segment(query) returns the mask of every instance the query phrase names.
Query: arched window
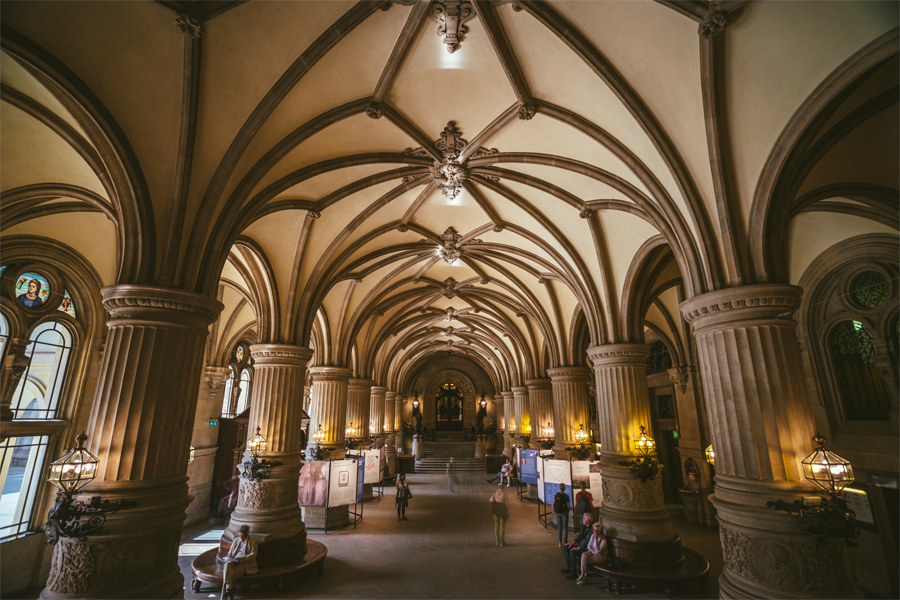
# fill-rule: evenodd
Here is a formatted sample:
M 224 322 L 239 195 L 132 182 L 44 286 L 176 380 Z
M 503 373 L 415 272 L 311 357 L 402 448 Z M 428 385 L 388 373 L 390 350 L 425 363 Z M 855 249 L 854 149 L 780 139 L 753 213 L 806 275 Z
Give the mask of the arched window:
M 229 365 L 229 375 L 224 387 L 222 410 L 221 414 L 222 418 L 234 418 L 231 409 L 231 404 L 233 392 L 234 380 L 234 368 Z
M 250 373 L 247 369 L 243 369 L 239 379 L 240 393 L 236 405 L 236 414 L 240 414 L 247 409 L 249 402 L 251 383 Z
M 0 360 L 3 357 L 7 342 L 9 338 L 9 325 L 5 316 L 0 312 Z
M 665 372 L 673 366 L 670 354 L 664 342 L 658 339 L 650 343 L 650 354 L 647 360 L 647 375 Z
M 30 337 L 31 342 L 25 352 L 30 360 L 29 365 L 23 375 L 13 396 L 11 408 L 17 418 L 25 418 L 24 413 L 33 401 L 37 401 L 37 408 L 30 412 L 36 416 L 28 418 L 49 419 L 55 418 L 61 391 L 64 383 L 67 365 L 72 348 L 72 334 L 66 326 L 56 321 L 48 321 L 37 326 Z
M 891 405 L 880 371 L 874 363 L 876 352 L 871 333 L 861 321 L 849 320 L 840 322 L 833 330 L 830 339 L 830 348 L 833 367 L 843 404 L 846 420 L 887 420 Z

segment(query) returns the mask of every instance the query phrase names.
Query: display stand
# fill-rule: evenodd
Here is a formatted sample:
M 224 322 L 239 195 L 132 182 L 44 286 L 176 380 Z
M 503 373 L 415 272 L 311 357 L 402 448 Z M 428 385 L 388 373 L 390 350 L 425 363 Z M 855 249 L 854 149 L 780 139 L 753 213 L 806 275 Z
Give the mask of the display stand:
M 570 499 L 570 506 L 575 507 L 574 501 L 576 493 L 574 486 L 575 481 L 588 481 L 588 488 L 594 498 L 595 506 L 602 504 L 602 485 L 598 463 L 583 461 L 563 461 L 553 459 L 552 456 L 538 456 L 538 489 L 539 493 L 538 510 L 538 521 L 547 529 L 551 524 L 555 525 L 552 508 L 552 496 L 548 495 L 550 491 L 547 486 L 556 486 L 560 483 L 565 483 L 567 493 Z M 574 532 L 578 531 L 580 527 L 574 518 L 569 518 L 569 529 Z M 573 463 L 579 463 L 577 467 L 573 469 Z
M 348 455 L 347 458 L 337 460 L 329 459 L 325 461 L 310 461 L 320 463 L 327 463 L 327 485 L 325 491 L 324 504 L 300 505 L 306 508 L 324 508 L 324 527 L 312 527 L 307 524 L 306 531 L 322 531 L 326 536 L 330 530 L 347 528 L 352 525 L 355 530 L 363 518 L 363 506 L 362 499 L 363 483 L 362 479 L 363 464 L 358 455 Z M 345 464 L 347 460 L 352 462 L 356 468 L 343 470 L 347 477 L 346 485 L 340 482 L 341 487 L 352 487 L 355 491 L 353 502 L 333 504 L 338 495 L 333 493 L 332 482 L 335 464 Z M 345 524 L 329 527 L 329 511 L 333 508 L 343 507 L 347 507 L 349 521 Z M 346 491 L 341 495 L 346 497 Z
M 528 485 L 540 485 L 537 474 L 536 462 L 542 458 L 539 455 L 538 451 L 516 447 L 515 459 L 516 471 L 518 475 L 516 479 L 516 494 L 520 501 L 525 501 L 537 503 L 541 503 L 541 499 L 529 497 L 528 492 Z

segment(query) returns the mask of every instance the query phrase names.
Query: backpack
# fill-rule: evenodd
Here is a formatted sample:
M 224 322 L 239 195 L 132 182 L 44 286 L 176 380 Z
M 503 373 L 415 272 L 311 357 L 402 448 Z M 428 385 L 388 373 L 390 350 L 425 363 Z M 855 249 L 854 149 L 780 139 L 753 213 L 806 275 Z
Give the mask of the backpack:
M 576 507 L 576 512 L 579 514 L 583 514 L 592 512 L 592 507 L 590 503 L 586 494 L 581 494 L 578 500 Z
M 567 496 L 561 492 L 556 494 L 554 498 L 553 505 L 553 509 L 555 513 L 563 513 L 567 512 L 567 501 L 566 503 Z

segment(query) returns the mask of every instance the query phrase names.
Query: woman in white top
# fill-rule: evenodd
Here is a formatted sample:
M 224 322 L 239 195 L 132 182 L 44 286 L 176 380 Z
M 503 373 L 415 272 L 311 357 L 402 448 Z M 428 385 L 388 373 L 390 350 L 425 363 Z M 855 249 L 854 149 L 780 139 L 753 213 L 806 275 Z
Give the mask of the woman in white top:
M 576 582 L 579 586 L 587 583 L 587 567 L 591 564 L 602 564 L 606 562 L 608 553 L 607 546 L 607 541 L 602 531 L 602 523 L 598 522 L 593 525 L 593 532 L 586 551 L 581 555 L 581 574 Z

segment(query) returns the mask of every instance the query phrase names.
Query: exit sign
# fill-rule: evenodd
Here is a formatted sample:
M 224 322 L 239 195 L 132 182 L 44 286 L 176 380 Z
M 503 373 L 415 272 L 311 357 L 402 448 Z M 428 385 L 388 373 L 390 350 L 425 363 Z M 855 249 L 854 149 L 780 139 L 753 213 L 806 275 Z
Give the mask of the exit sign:
M 218 425 L 218 421 L 214 419 L 210 419 L 209 421 L 209 425 L 212 426 L 216 426 Z

